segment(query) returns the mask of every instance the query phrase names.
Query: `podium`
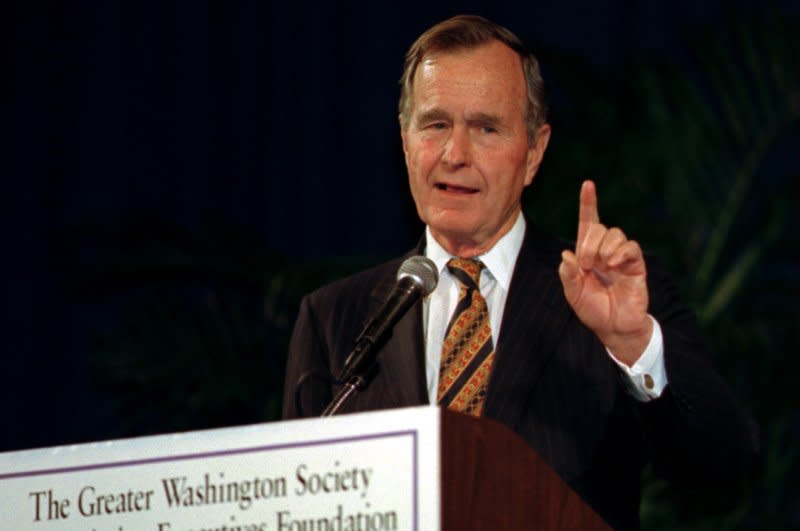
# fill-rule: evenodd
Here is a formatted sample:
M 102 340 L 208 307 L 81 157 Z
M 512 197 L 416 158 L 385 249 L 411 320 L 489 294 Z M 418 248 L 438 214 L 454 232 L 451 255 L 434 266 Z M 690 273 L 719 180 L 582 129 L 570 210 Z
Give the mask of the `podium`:
M 0 454 L 0 527 L 7 529 L 73 530 L 77 529 L 182 531 L 192 529 L 224 529 L 228 531 L 331 531 L 395 529 L 422 530 L 492 530 L 509 529 L 601 531 L 611 529 L 516 434 L 496 421 L 474 418 L 433 407 L 419 407 L 137 438 Z
M 516 529 L 598 531 L 611 529 L 552 469 L 511 430 L 497 421 L 469 417 L 440 409 L 441 420 L 442 500 L 442 530 L 475 529 Z

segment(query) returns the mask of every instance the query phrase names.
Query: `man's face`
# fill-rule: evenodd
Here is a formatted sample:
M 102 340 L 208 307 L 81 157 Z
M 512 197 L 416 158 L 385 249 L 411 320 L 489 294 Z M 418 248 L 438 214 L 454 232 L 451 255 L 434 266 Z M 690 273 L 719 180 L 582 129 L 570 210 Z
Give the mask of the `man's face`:
M 487 252 L 513 225 L 520 208 L 520 198 L 524 187 L 530 184 L 538 168 L 549 138 L 549 126 L 541 128 L 533 145 L 529 145 L 524 117 L 527 103 L 526 87 L 519 56 L 501 42 L 491 42 L 474 49 L 429 55 L 417 68 L 411 92 L 411 109 L 402 137 L 411 190 L 420 218 L 429 226 L 434 237 L 451 253 L 465 258 Z

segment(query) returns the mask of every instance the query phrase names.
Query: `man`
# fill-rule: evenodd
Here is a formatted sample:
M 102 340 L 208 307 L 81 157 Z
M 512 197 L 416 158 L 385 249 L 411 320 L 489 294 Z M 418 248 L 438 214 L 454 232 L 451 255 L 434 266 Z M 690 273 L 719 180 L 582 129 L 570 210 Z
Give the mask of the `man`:
M 424 242 L 410 254 L 425 253 L 437 266 L 441 278 L 435 291 L 400 321 L 379 356 L 379 367 L 369 387 L 347 407 L 351 411 L 438 403 L 470 414 L 497 419 L 513 429 L 616 529 L 637 529 L 641 470 L 648 461 L 661 473 L 679 480 L 738 478 L 754 463 L 757 443 L 750 422 L 706 359 L 693 316 L 676 298 L 675 289 L 661 271 L 645 260 L 639 245 L 618 229 L 600 224 L 594 183 L 586 181 L 580 191 L 578 231 L 575 247 L 541 233 L 521 215 L 520 196 L 536 175 L 550 137 L 538 64 L 511 32 L 479 17 L 460 16 L 436 25 L 420 37 L 407 54 L 399 109 L 402 139 L 411 190 L 419 216 L 427 224 Z M 303 300 L 290 348 L 284 407 L 284 417 L 318 415 L 332 396 L 331 385 L 313 377 L 296 386 L 303 375 L 338 375 L 358 333 L 391 291 L 401 258 L 318 290 Z

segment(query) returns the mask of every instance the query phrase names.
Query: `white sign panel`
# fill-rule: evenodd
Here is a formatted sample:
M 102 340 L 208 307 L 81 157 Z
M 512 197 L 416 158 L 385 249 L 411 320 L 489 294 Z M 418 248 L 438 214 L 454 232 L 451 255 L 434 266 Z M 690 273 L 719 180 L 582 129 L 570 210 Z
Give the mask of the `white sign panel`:
M 439 454 L 438 409 L 424 407 L 320 419 L 304 420 L 0 454 L 0 529 L 4 530 L 171 531 L 350 531 L 439 529 Z

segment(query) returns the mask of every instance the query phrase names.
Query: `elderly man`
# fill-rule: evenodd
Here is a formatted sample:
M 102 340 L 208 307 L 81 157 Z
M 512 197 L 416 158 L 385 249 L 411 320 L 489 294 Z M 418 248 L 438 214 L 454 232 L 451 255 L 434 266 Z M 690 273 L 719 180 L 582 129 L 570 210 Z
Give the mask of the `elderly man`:
M 435 291 L 401 320 L 380 353 L 378 370 L 368 388 L 347 406 L 352 411 L 435 403 L 469 414 L 497 419 L 512 428 L 566 480 L 595 510 L 617 529 L 637 529 L 641 470 L 647 462 L 672 479 L 719 479 L 741 476 L 753 465 L 757 443 L 751 423 L 707 360 L 693 316 L 677 299 L 675 289 L 661 271 L 647 263 L 638 244 L 617 228 L 608 228 L 600 222 L 594 183 L 585 181 L 580 192 L 577 241 L 572 245 L 542 234 L 521 213 L 521 193 L 534 179 L 550 139 L 538 62 L 511 32 L 481 17 L 459 16 L 432 27 L 415 42 L 406 56 L 399 110 L 402 141 L 411 190 L 419 216 L 427 224 L 424 240 L 411 254 L 424 253 L 437 267 L 441 277 Z M 311 379 L 294 392 L 301 374 L 339 373 L 357 334 L 390 293 L 401 258 L 322 288 L 303 299 L 289 354 L 284 407 L 285 418 L 319 414 L 332 396 L 331 384 Z

